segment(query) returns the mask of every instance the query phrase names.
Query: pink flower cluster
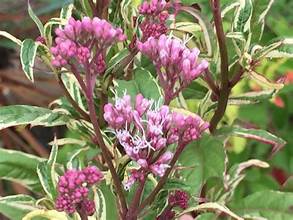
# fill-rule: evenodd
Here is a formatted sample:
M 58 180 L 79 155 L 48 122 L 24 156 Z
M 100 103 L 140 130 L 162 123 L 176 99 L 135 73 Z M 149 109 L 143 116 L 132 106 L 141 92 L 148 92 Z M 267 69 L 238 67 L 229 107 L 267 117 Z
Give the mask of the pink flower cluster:
M 148 38 L 147 42 L 138 42 L 137 46 L 140 51 L 145 55 L 149 57 L 153 62 L 156 68 L 159 78 L 160 84 L 163 89 L 165 93 L 165 103 L 169 103 L 173 98 L 177 96 L 180 91 L 189 85 L 192 81 L 198 77 L 206 70 L 208 66 L 208 62 L 205 60 L 198 61 L 198 56 L 200 52 L 197 48 L 191 49 L 187 48 L 182 42 L 176 39 L 169 38 L 165 35 L 161 35 L 159 39 L 152 37 Z
M 135 103 L 132 107 L 130 95 L 125 95 L 121 98 L 117 98 L 114 104 L 109 103 L 104 106 L 104 118 L 112 129 L 113 129 L 119 143 L 123 148 L 126 154 L 139 165 L 140 169 L 139 171 L 136 170 L 132 171 L 129 179 L 125 184 L 125 188 L 129 188 L 134 182 L 143 178 L 142 173 L 151 172 L 153 175 L 162 177 L 169 166 L 169 163 L 173 157 L 173 153 L 171 151 L 167 151 L 167 147 L 172 144 L 180 143 L 186 145 L 191 141 L 199 138 L 202 132 L 208 128 L 209 124 L 205 122 L 198 116 L 185 116 L 179 113 L 174 113 L 170 112 L 169 107 L 164 105 L 153 109 L 153 101 L 146 99 L 139 93 L 136 97 Z
M 70 18 L 68 24 L 63 29 L 57 28 L 55 32 L 57 36 L 55 40 L 56 45 L 50 49 L 54 57 L 51 63 L 56 67 L 67 67 L 67 65 L 74 65 L 80 68 L 86 68 L 86 70 L 95 75 L 102 74 L 106 67 L 105 60 L 105 50 L 116 42 L 123 41 L 127 38 L 126 37 L 120 28 L 115 28 L 105 20 L 100 19 L 96 17 L 92 19 L 88 17 L 84 17 L 81 21 Z
M 143 15 L 145 15 L 145 19 L 139 26 L 142 32 L 143 36 L 142 40 L 143 42 L 152 36 L 152 37 L 157 38 L 161 35 L 167 33 L 168 29 L 166 22 L 169 16 L 169 14 L 167 10 L 167 4 L 165 0 L 151 0 L 150 2 L 144 1 L 139 7 L 139 13 Z
M 76 210 L 81 209 L 89 216 L 93 215 L 95 211 L 95 206 L 94 201 L 88 199 L 89 191 L 89 187 L 97 183 L 102 180 L 103 176 L 100 170 L 94 166 L 90 166 L 80 170 L 70 170 L 66 171 L 64 175 L 59 178 L 58 187 L 57 185 L 58 196 L 56 200 L 56 209 L 59 211 L 64 211 L 70 214 L 74 213 Z

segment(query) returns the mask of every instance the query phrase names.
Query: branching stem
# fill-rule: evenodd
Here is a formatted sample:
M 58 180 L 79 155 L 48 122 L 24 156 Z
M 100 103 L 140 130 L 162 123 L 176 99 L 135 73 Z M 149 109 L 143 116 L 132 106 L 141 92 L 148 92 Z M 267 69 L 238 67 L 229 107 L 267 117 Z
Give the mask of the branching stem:
M 217 37 L 219 46 L 221 62 L 221 85 L 217 108 L 210 122 L 210 132 L 214 132 L 218 124 L 222 118 L 224 116 L 227 105 L 230 92 L 229 83 L 229 76 L 228 78 L 229 70 L 228 55 L 225 36 L 222 24 L 221 12 L 220 7 L 220 1 L 218 0 L 212 0 L 211 2 L 216 32 Z

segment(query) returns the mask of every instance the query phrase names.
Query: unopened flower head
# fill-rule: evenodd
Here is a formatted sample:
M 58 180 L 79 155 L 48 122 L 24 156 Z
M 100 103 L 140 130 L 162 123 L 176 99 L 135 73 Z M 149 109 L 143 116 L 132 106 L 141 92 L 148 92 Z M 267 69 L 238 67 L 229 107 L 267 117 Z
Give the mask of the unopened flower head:
M 117 98 L 115 104 L 109 103 L 104 106 L 104 118 L 115 135 L 119 143 L 123 148 L 125 152 L 139 167 L 139 171 L 132 172 L 129 178 L 124 184 L 127 189 L 139 179 L 140 179 L 140 172 L 149 172 L 156 176 L 162 177 L 169 167 L 169 164 L 173 157 L 173 153 L 166 149 L 172 144 L 179 144 L 180 141 L 185 145 L 191 141 L 199 138 L 202 132 L 207 129 L 208 124 L 205 122 L 197 115 L 187 117 L 178 113 L 172 113 L 168 106 L 163 105 L 163 106 L 156 107 L 153 101 L 146 99 L 139 93 L 132 104 L 130 95 L 125 95 L 121 98 Z
M 188 207 L 189 195 L 184 191 L 180 190 L 176 190 L 176 191 L 170 194 L 169 197 L 168 202 L 172 207 L 176 207 L 176 206 L 181 208 L 182 209 L 187 209 Z
M 120 28 L 114 28 L 111 24 L 106 21 L 96 17 L 92 19 L 88 17 L 84 17 L 81 21 L 70 18 L 68 24 L 66 24 L 64 28 L 57 28 L 55 32 L 57 36 L 55 40 L 56 45 L 50 49 L 54 57 L 51 63 L 56 67 L 67 67 L 71 65 L 75 65 L 79 68 L 84 68 L 93 74 L 102 74 L 105 69 L 105 55 L 106 49 L 115 43 L 120 41 L 124 41 L 126 37 Z
M 103 175 L 100 170 L 94 166 L 90 166 L 80 170 L 70 170 L 66 171 L 64 175 L 59 178 L 58 187 L 57 185 L 58 196 L 56 200 L 56 209 L 59 211 L 64 211 L 70 214 L 74 213 L 78 208 L 82 208 L 88 216 L 93 215 L 95 211 L 95 206 L 93 201 L 88 198 L 90 187 L 103 179 Z
M 188 86 L 191 82 L 202 74 L 206 70 L 208 66 L 208 62 L 204 60 L 199 61 L 198 56 L 200 52 L 197 48 L 191 49 L 187 48 L 179 39 L 170 38 L 165 35 L 161 35 L 159 39 L 151 37 L 144 43 L 138 42 L 137 46 L 140 51 L 145 55 L 149 57 L 153 62 L 156 68 L 159 78 L 160 83 L 165 93 L 165 102 L 168 103 L 184 88 Z
M 146 1 L 143 2 L 139 7 L 139 13 L 145 16 L 144 20 L 139 26 L 142 32 L 143 37 L 142 38 L 143 43 L 146 40 L 150 37 L 159 38 L 160 35 L 167 33 L 168 29 L 166 22 L 169 16 L 169 14 L 167 10 L 167 4 L 165 0 L 151 0 L 150 2 Z

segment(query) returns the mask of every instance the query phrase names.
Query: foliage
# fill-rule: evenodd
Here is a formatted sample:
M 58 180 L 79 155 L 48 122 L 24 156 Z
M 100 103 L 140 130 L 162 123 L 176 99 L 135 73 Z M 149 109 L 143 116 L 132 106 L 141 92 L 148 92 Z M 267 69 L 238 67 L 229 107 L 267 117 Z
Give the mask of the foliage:
M 286 173 L 293 173 L 292 150 L 287 146 L 293 143 L 292 135 L 288 132 L 292 129 L 292 106 L 290 99 L 293 89 L 288 80 L 277 80 L 285 70 L 292 68 L 289 59 L 293 57 L 292 40 L 282 28 L 288 24 L 286 19 L 280 21 L 280 30 L 267 15 L 271 12 L 277 16 L 282 3 L 271 0 L 245 0 L 225 1 L 211 0 L 210 5 L 205 1 L 185 0 L 181 3 L 158 1 L 151 1 L 155 8 L 139 1 L 128 0 L 118 1 L 103 1 L 102 5 L 90 0 L 67 2 L 62 9 L 59 17 L 50 19 L 44 24 L 28 3 L 28 13 L 40 32 L 38 40 L 18 39 L 7 32 L 1 30 L 0 35 L 10 40 L 20 48 L 20 60 L 25 75 L 33 84 L 35 59 L 40 59 L 56 77 L 64 92 L 64 96 L 53 102 L 50 109 L 33 106 L 15 105 L 0 107 L 0 129 L 30 125 L 48 127 L 66 125 L 69 131 L 75 134 L 74 138 L 53 139 L 50 158 L 41 158 L 14 150 L 0 149 L 0 178 L 22 184 L 32 192 L 35 198 L 25 195 L 13 195 L 0 198 L 0 212 L 12 219 L 130 219 L 170 219 L 188 214 L 200 219 L 289 219 L 292 214 L 293 197 L 289 179 L 283 188 L 278 186 L 275 170 L 280 169 Z M 74 207 L 74 213 L 64 213 L 55 206 L 62 189 L 60 182 L 68 170 L 86 169 L 90 164 L 101 169 L 105 179 L 98 185 L 86 184 L 90 192 L 87 196 L 94 202 L 94 214 L 85 214 L 86 209 L 80 205 Z M 164 142 L 164 148 L 156 149 L 154 141 L 145 142 L 152 123 L 150 119 L 153 113 L 157 113 L 161 119 L 158 138 Z M 188 200 L 171 203 L 169 195 L 183 191 L 189 195 Z M 138 159 L 133 149 L 130 153 L 125 144 L 130 136 L 133 147 L 137 142 L 138 151 L 143 152 Z M 72 29 L 83 27 L 86 31 L 75 33 Z M 280 98 L 279 108 L 271 99 Z M 109 26 L 103 21 L 93 17 L 103 18 L 109 22 Z M 196 52 L 187 48 L 198 48 L 201 53 Z M 172 135 L 176 136 L 175 140 L 169 141 Z M 168 88 L 174 96 L 168 96 Z M 144 162 L 144 154 L 150 155 Z M 164 108 L 171 112 L 163 113 Z M 123 18 L 126 23 L 119 22 Z

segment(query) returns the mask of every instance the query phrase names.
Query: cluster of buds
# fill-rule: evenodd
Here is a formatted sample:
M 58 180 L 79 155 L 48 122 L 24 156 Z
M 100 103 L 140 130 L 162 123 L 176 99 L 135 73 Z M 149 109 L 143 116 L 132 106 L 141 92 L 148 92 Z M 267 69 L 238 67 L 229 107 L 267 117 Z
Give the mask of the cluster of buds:
M 167 33 L 168 29 L 166 22 L 169 16 L 169 14 L 167 10 L 168 5 L 165 0 L 151 0 L 150 2 L 144 1 L 139 7 L 139 12 L 140 14 L 145 16 L 144 20 L 139 26 L 141 30 L 143 35 L 142 40 L 143 42 L 152 36 L 152 37 L 157 38 L 161 35 Z
M 156 219 L 159 220 L 166 220 L 166 219 L 170 220 L 174 218 L 175 216 L 175 212 L 173 209 L 173 208 L 178 207 L 182 209 L 187 209 L 188 207 L 189 195 L 184 191 L 180 190 L 176 190 L 170 194 L 168 200 L 168 204 L 165 209 Z
M 170 194 L 168 200 L 168 204 L 172 207 L 180 207 L 182 209 L 187 209 L 188 207 L 189 196 L 185 191 L 177 190 L 176 191 Z
M 55 32 L 57 36 L 55 40 L 56 45 L 50 49 L 53 55 L 52 65 L 58 68 L 64 67 L 71 70 L 73 73 L 80 72 L 84 72 L 92 76 L 92 82 L 97 75 L 102 75 L 106 69 L 105 56 L 107 48 L 120 41 L 124 41 L 126 37 L 123 33 L 122 29 L 113 27 L 112 25 L 105 20 L 96 17 L 92 19 L 88 17 L 83 17 L 81 21 L 70 18 L 68 24 L 66 24 L 64 28 L 57 28 Z
M 57 185 L 58 196 L 56 200 L 56 210 L 60 211 L 64 211 L 67 213 L 71 214 L 76 211 L 81 210 L 89 216 L 93 215 L 95 211 L 95 206 L 94 201 L 89 199 L 89 188 L 103 179 L 103 175 L 100 170 L 94 166 L 90 166 L 80 170 L 70 170 L 66 171 L 64 175 L 59 178 L 58 187 Z
M 114 104 L 109 103 L 104 106 L 104 118 L 115 134 L 117 139 L 127 155 L 139 165 L 139 170 L 132 170 L 129 178 L 125 185 L 127 189 L 136 181 L 141 181 L 145 173 L 151 173 L 156 176 L 162 177 L 169 166 L 169 162 L 173 159 L 173 152 L 166 150 L 170 144 L 186 145 L 190 142 L 199 138 L 202 132 L 208 128 L 209 124 L 205 122 L 197 115 L 191 116 L 187 116 L 174 112 L 175 113 L 170 112 L 169 107 L 164 105 L 160 107 L 153 107 L 154 105 L 153 101 L 146 99 L 139 93 L 136 97 L 134 106 L 131 103 L 131 98 L 129 95 L 125 95 L 121 98 L 117 98 Z
M 205 60 L 198 61 L 198 57 L 200 52 L 197 48 L 191 49 L 187 48 L 181 41 L 177 39 L 169 38 L 165 35 L 161 35 L 158 39 L 151 37 L 144 43 L 138 42 L 137 46 L 140 51 L 145 55 L 149 57 L 153 62 L 156 68 L 160 83 L 160 84 L 164 91 L 165 95 L 165 103 L 169 103 L 173 98 L 177 96 L 180 91 L 189 85 L 192 81 L 198 77 L 206 70 L 208 66 L 208 62 Z

